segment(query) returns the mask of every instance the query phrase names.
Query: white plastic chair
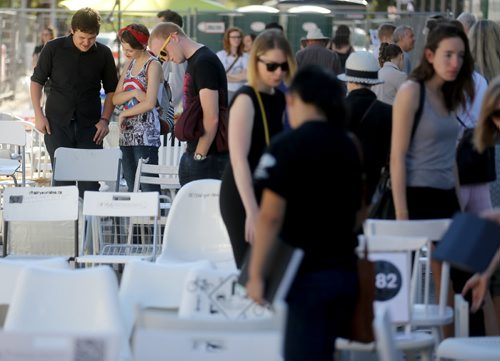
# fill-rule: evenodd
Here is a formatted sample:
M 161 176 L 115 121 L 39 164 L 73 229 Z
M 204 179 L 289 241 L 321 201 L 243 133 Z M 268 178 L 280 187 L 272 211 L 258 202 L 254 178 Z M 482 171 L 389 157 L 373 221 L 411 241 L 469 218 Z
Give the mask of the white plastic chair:
M 436 337 L 437 342 L 442 341 L 442 326 L 453 322 L 453 309 L 447 305 L 450 269 L 448 262 L 443 262 L 441 268 L 441 279 L 439 293 L 439 304 L 430 302 L 430 273 L 431 251 L 430 243 L 433 241 L 439 241 L 447 230 L 451 223 L 451 219 L 421 220 L 396 221 L 394 220 L 380 220 L 368 219 L 364 225 L 364 234 L 368 236 L 395 236 L 402 237 L 402 241 L 407 237 L 424 237 L 428 239 L 428 245 L 426 248 L 424 288 L 423 303 L 417 303 L 417 291 L 413 295 L 412 325 L 416 327 L 430 327 L 433 331 Z M 421 271 L 416 274 L 417 278 L 416 288 L 419 288 Z
M 125 327 L 126 334 L 130 337 L 139 309 L 149 307 L 153 307 L 171 311 L 176 313 L 181 303 L 183 287 L 186 281 L 187 271 L 182 267 L 178 267 L 156 263 L 141 261 L 134 261 L 126 264 L 121 279 L 119 292 L 120 306 Z M 197 265 L 202 270 L 210 269 L 212 267 L 208 260 Z
M 86 269 L 70 270 L 51 269 L 35 267 L 26 267 L 21 274 L 6 317 L 4 329 L 10 331 L 49 333 L 66 332 L 70 333 L 87 332 L 102 332 L 118 335 L 122 341 L 122 354 L 125 358 L 130 352 L 123 331 L 123 325 L 120 315 L 118 297 L 118 282 L 112 269 L 108 267 L 98 267 Z
M 65 186 L 63 187 L 12 187 L 5 189 L 3 209 L 4 233 L 3 252 L 4 256 L 58 256 L 73 257 L 78 254 L 78 210 L 79 206 L 78 197 L 78 189 L 74 186 Z M 49 231 L 51 237 L 46 237 Z
M 56 149 L 54 156 L 54 166 L 52 182 L 59 181 L 78 181 L 113 182 L 115 185 L 115 191 L 119 191 L 119 183 L 121 176 L 121 163 L 122 155 L 121 150 L 117 148 L 105 149 L 80 149 L 61 147 Z
M 0 121 L 0 143 L 7 146 L 0 157 L 0 176 L 11 177 L 13 180 L 15 186 L 18 186 L 18 182 L 16 177 L 16 173 L 20 167 L 21 168 L 22 180 L 21 185 L 26 186 L 26 162 L 25 158 L 26 132 L 23 124 L 17 121 Z M 11 147 L 19 148 L 19 153 L 15 148 L 13 151 Z
M 220 180 L 210 179 L 204 179 L 191 182 L 183 186 L 176 195 L 169 213 L 164 231 L 162 252 L 156 262 L 169 264 L 182 263 L 188 264 L 202 260 L 208 260 L 220 268 L 236 269 L 234 258 L 228 234 L 220 213 L 219 202 Z
M 408 303 L 405 307 L 407 308 L 409 317 L 407 320 L 400 320 L 397 325 L 404 326 L 404 332 L 396 334 L 395 340 L 397 349 L 405 353 L 410 354 L 416 352 L 420 353 L 421 360 L 431 361 L 432 357 L 432 352 L 435 346 L 435 337 L 425 333 L 412 331 L 411 326 L 412 321 L 411 302 L 416 291 L 416 277 L 410 277 L 410 269 L 407 268 L 404 279 L 410 279 L 409 284 L 403 282 L 401 292 L 409 292 Z M 412 267 L 413 269 L 412 274 L 415 275 L 418 269 L 420 251 L 429 241 L 423 237 L 408 237 L 403 240 L 401 237 L 379 236 L 360 236 L 360 245 L 359 250 L 364 249 L 365 242 L 368 242 L 368 247 L 370 254 L 379 252 L 388 253 L 402 253 L 406 254 L 408 259 L 411 259 L 411 252 L 416 253 Z M 336 342 L 336 349 L 339 350 L 365 352 L 370 352 L 375 351 L 377 347 L 377 343 L 370 343 L 366 344 L 350 341 L 339 337 Z M 385 307 L 385 304 L 379 305 L 374 306 L 376 311 L 380 306 Z
M 377 353 L 379 357 L 379 361 L 403 361 L 403 356 L 398 349 L 397 351 L 394 331 L 391 322 L 389 310 L 385 307 L 379 309 L 375 312 L 375 316 L 373 324 L 374 333 L 376 341 L 376 345 Z
M 183 319 L 173 315 L 151 310 L 145 310 L 141 314 L 134 337 L 134 360 L 141 361 L 159 360 L 165 357 L 167 351 L 168 360 L 175 361 L 182 361 L 186 360 L 195 361 L 235 361 L 252 361 L 256 360 L 277 361 L 282 360 L 281 353 L 283 338 L 284 321 L 286 317 L 286 309 L 284 305 L 280 305 L 269 319 L 249 320 L 213 320 Z
M 121 264 L 135 260 L 154 260 L 160 247 L 158 243 L 159 237 L 158 227 L 159 199 L 158 192 L 124 193 L 100 192 L 86 191 L 83 203 L 83 215 L 90 224 L 86 229 L 92 231 L 93 246 L 94 254 L 88 255 L 81 255 L 76 258 L 76 263 L 96 264 L 94 263 Z M 82 251 L 87 249 L 85 244 Z M 141 240 L 140 244 L 134 242 Z
M 436 352 L 438 361 L 450 360 L 465 361 L 498 361 L 500 356 L 500 337 L 496 336 L 488 336 L 484 337 L 453 337 L 445 339 L 439 345 Z

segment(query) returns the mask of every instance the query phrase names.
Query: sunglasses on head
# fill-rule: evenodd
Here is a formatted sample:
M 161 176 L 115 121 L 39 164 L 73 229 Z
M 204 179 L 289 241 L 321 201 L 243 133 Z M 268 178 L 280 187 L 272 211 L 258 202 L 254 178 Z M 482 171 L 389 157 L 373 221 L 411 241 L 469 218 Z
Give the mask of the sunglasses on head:
M 276 71 L 279 67 L 284 72 L 285 72 L 289 70 L 289 66 L 288 62 L 280 63 L 275 63 L 273 62 L 267 63 L 264 61 L 260 59 L 257 60 L 259 61 L 266 65 L 266 67 L 267 71 L 272 72 Z
M 158 57 L 162 62 L 168 61 L 168 52 L 166 49 L 166 47 L 169 43 L 171 39 L 173 33 L 171 33 L 167 38 L 160 49 Z
M 491 112 L 490 117 L 499 118 L 500 118 L 500 109 L 496 109 L 498 110 L 493 110 L 495 111 Z

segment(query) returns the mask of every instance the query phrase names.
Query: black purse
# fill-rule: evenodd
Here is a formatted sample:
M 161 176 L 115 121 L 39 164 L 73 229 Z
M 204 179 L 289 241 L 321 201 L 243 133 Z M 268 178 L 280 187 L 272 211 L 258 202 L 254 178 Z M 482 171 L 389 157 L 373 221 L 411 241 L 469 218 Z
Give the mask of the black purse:
M 458 170 L 459 181 L 460 185 L 467 185 L 492 182 L 496 180 L 495 157 L 495 150 L 493 146 L 487 147 L 481 154 L 476 150 L 472 140 L 473 138 L 474 128 L 467 128 L 460 118 L 457 115 L 457 119 L 461 125 L 465 128 L 463 135 L 456 149 L 456 159 Z
M 381 175 L 372 199 L 370 210 L 368 214 L 368 218 L 373 219 L 395 219 L 396 217 L 391 185 L 389 165 L 387 164 L 381 169 Z M 425 98 L 425 86 L 423 82 L 420 82 L 420 94 L 419 105 L 415 115 L 410 141 L 412 141 L 419 123 L 423 110 L 423 106 Z

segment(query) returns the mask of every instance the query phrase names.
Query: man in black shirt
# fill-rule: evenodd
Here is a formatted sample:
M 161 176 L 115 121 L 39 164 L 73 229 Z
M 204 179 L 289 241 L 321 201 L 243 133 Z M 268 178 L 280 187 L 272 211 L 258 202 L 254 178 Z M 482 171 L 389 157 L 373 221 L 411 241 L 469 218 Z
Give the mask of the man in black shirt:
M 83 8 L 75 13 L 71 22 L 72 33 L 65 37 L 58 38 L 46 44 L 41 53 L 33 74 L 31 78 L 31 99 L 35 114 L 35 127 L 45 135 L 45 143 L 53 164 L 55 150 L 60 147 L 64 147 L 88 149 L 102 149 L 103 138 L 109 133 L 108 124 L 113 110 L 112 97 L 118 81 L 115 63 L 110 48 L 95 41 L 99 32 L 101 18 L 95 10 L 88 8 Z M 51 92 L 47 99 L 45 107 L 45 115 L 41 105 L 42 88 L 49 78 L 51 82 Z M 79 182 L 80 197 L 87 190 L 98 190 L 99 186 L 97 182 Z M 106 94 L 102 113 L 100 95 L 101 85 Z
M 188 65 L 184 76 L 183 99 L 183 111 L 175 126 L 175 134 L 178 139 L 187 141 L 187 149 L 180 160 L 179 169 L 180 184 L 183 185 L 193 180 L 210 178 L 221 179 L 224 170 L 228 160 L 227 129 L 228 108 L 227 87 L 227 79 L 223 65 L 218 58 L 210 49 L 186 36 L 182 29 L 176 24 L 169 22 L 164 22 L 159 24 L 152 30 L 149 41 L 150 50 L 163 61 L 172 61 L 178 64 L 187 61 Z

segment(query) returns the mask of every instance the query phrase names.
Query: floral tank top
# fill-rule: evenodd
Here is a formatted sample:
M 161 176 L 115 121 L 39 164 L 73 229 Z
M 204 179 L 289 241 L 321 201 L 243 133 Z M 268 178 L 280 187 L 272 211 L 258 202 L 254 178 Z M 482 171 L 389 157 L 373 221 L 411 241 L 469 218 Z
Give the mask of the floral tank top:
M 149 146 L 160 147 L 160 131 L 159 114 L 156 107 L 150 111 L 126 118 L 125 123 L 125 128 L 120 129 L 119 146 Z M 155 57 L 150 57 L 145 63 L 143 67 L 137 75 L 132 75 L 132 69 L 136 60 L 132 60 L 127 70 L 123 84 L 124 91 L 130 91 L 135 89 L 139 89 L 146 92 L 148 84 L 147 75 L 147 71 L 149 64 L 153 61 L 157 61 Z M 138 102 L 137 98 L 133 98 L 123 105 L 123 109 L 127 109 L 135 106 Z

